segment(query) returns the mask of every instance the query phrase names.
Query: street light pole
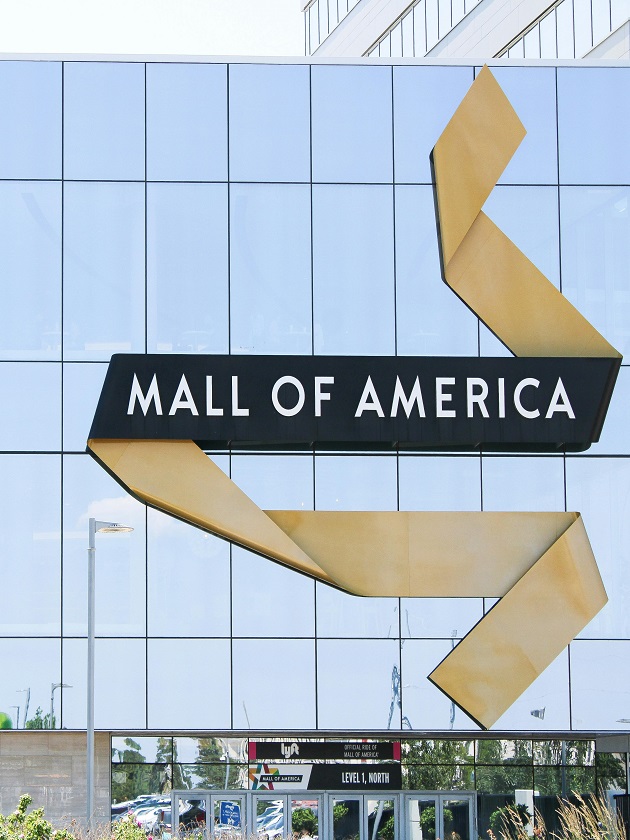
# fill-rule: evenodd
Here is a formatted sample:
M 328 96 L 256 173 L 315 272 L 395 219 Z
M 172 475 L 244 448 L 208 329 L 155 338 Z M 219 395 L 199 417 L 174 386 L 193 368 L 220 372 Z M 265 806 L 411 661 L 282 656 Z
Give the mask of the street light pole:
M 87 723 L 86 727 L 87 737 L 87 827 L 89 831 L 93 828 L 95 779 L 94 697 L 95 625 L 95 569 L 96 533 L 121 533 L 134 531 L 132 527 L 116 523 L 99 521 L 94 518 L 89 518 L 88 573 L 88 587 L 87 608 L 88 612 L 87 631 L 87 644 L 88 648 L 87 665 Z
M 56 728 L 54 725 L 54 691 L 59 688 L 69 688 L 73 686 L 67 684 L 61 683 L 52 683 L 51 686 L 50 714 L 49 723 L 49 728 L 52 729 Z

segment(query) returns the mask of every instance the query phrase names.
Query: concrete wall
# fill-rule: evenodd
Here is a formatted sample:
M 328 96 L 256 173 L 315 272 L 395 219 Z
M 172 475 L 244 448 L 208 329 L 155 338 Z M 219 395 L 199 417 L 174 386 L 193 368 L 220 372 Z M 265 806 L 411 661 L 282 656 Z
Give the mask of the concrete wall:
M 45 731 L 0 731 L 0 812 L 6 815 L 16 808 L 21 794 L 29 793 L 33 800 L 32 807 L 43 807 L 47 818 L 57 827 L 63 821 L 75 818 L 83 823 L 86 817 L 86 734 L 79 732 Z M 96 793 L 95 798 L 96 814 L 99 819 L 108 820 L 110 812 L 110 733 L 97 733 L 95 753 L 96 765 Z

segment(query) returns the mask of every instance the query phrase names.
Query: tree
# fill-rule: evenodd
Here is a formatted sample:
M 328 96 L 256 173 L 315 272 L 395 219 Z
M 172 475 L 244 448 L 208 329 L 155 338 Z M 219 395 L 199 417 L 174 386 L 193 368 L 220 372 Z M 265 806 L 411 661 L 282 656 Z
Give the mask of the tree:
M 306 807 L 301 807 L 294 810 L 292 814 L 292 829 L 299 834 L 305 836 L 313 836 L 317 834 L 318 830 L 318 823 L 317 818 L 311 809 Z
M 52 719 L 50 713 L 43 715 L 42 709 L 38 706 L 35 713 L 35 715 L 32 719 L 25 721 L 25 729 L 35 730 L 52 729 L 56 729 L 56 718 L 53 714 Z
M 407 767 L 409 788 L 416 790 L 440 790 L 473 789 L 473 741 L 439 740 L 424 739 L 416 741 L 409 741 L 405 746 L 404 762 Z

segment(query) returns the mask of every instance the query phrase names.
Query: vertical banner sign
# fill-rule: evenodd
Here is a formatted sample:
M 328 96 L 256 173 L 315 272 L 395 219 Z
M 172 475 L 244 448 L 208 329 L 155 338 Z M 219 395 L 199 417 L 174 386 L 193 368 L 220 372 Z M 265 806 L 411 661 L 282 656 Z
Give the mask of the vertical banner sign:
M 535 513 L 260 510 L 202 450 L 221 448 L 424 449 L 519 451 L 581 451 L 598 440 L 622 357 L 481 210 L 526 132 L 490 70 L 484 66 L 431 152 L 442 278 L 515 355 L 502 359 L 117 355 L 112 358 L 90 434 L 87 450 L 129 493 L 149 505 L 278 562 L 357 595 L 407 597 L 491 597 L 501 599 L 433 671 L 428 678 L 480 726 L 490 728 L 607 602 L 605 591 L 579 512 Z M 303 765 L 296 771 L 262 762 L 255 784 L 283 784 L 282 775 L 309 775 Z M 389 773 L 401 787 L 395 770 L 376 765 L 359 786 L 380 785 L 378 773 Z M 351 788 L 356 767 L 332 783 L 317 777 L 318 787 Z M 315 763 L 309 779 L 325 771 Z

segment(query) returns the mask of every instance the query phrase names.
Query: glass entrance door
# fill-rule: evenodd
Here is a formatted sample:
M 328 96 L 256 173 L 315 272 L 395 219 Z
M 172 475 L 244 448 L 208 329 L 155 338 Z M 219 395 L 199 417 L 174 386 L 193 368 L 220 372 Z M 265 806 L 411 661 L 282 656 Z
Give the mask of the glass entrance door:
M 251 825 L 255 825 L 255 836 L 261 840 L 282 840 L 286 838 L 295 837 L 306 840 L 310 838 L 323 838 L 321 795 L 305 791 L 288 794 L 260 793 L 252 793 Z
M 451 792 L 447 793 L 437 792 L 422 794 L 411 793 L 404 795 L 405 809 L 406 840 L 457 840 L 472 840 L 476 835 L 474 831 L 475 819 L 475 793 Z
M 374 793 L 352 795 L 328 794 L 330 834 L 331 840 L 399 840 L 398 815 L 398 794 L 388 796 Z

